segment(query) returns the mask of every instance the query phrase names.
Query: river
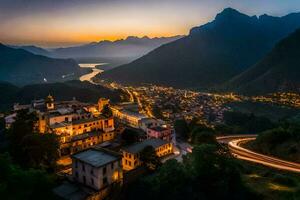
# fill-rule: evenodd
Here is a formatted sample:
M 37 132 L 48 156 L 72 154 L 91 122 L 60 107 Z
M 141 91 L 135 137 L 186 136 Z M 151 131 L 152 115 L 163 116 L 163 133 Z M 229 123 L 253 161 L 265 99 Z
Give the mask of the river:
M 78 65 L 83 68 L 91 68 L 92 70 L 92 72 L 84 75 L 80 77 L 80 81 L 88 81 L 94 84 L 93 80 L 91 79 L 94 77 L 98 74 L 103 72 L 104 71 L 96 68 L 95 67 L 95 66 L 100 65 L 105 65 L 108 63 L 82 63 Z

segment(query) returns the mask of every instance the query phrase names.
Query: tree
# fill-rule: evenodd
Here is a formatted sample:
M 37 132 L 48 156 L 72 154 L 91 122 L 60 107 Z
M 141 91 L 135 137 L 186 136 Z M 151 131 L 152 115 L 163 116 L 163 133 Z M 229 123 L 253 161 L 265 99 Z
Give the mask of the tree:
M 146 146 L 140 153 L 140 161 L 143 163 L 141 164 L 145 166 L 150 170 L 154 170 L 158 168 L 161 164 L 161 162 L 159 158 L 156 154 L 156 153 L 155 149 L 151 146 Z
M 110 108 L 108 104 L 104 106 L 101 113 L 102 115 L 108 118 L 112 117 L 113 114 L 111 109 Z
M 157 199 L 159 200 L 164 199 L 183 200 L 192 199 L 196 200 L 221 199 L 232 199 L 236 200 L 243 199 L 259 199 L 256 195 L 249 191 L 242 180 L 236 163 L 227 151 L 219 146 L 218 145 L 205 145 L 195 146 L 192 153 L 187 155 L 183 160 L 183 163 L 180 163 L 175 160 L 169 160 L 164 164 L 154 173 L 144 177 L 131 188 L 128 197 L 133 200 L 143 198 L 144 200 Z
M 164 118 L 160 108 L 156 105 L 155 104 L 152 108 L 152 113 L 155 117 L 159 119 L 163 119 Z
M 226 126 L 227 126 L 226 130 L 230 130 L 236 134 L 255 134 L 270 129 L 274 127 L 274 123 L 269 119 L 265 117 L 260 117 L 253 114 L 249 114 L 238 112 L 225 112 L 224 115 L 224 121 Z
M 278 125 L 279 127 L 265 131 L 259 134 L 257 138 L 253 142 L 249 143 L 249 147 L 254 149 L 256 151 L 260 152 L 264 154 L 273 155 L 273 156 L 282 158 L 286 160 L 290 160 L 294 162 L 300 162 L 300 146 L 299 148 L 300 140 L 300 123 L 296 123 L 287 121 Z
M 8 132 L 10 151 L 13 158 L 19 165 L 23 167 L 44 168 L 49 169 L 53 168 L 58 157 L 59 140 L 57 136 L 52 134 L 44 134 L 38 133 L 35 127 L 37 122 L 37 118 L 35 113 L 28 112 L 28 110 L 23 110 L 18 112 L 15 121 L 12 126 Z
M 188 140 L 190 136 L 189 137 L 190 132 L 187 122 L 183 119 L 179 119 L 181 120 L 176 120 L 174 124 L 174 128 L 177 135 L 177 136 L 182 138 L 183 139 Z
M 123 132 L 121 136 L 122 140 L 122 142 L 124 145 L 128 145 L 138 142 L 139 137 L 139 133 L 133 129 L 127 128 L 126 128 Z
M 5 118 L 1 117 L 0 118 L 0 134 L 2 130 L 5 129 Z
M 217 144 L 217 141 L 213 131 L 207 130 L 202 130 L 197 128 L 192 131 L 192 143 L 195 144 L 199 145 L 202 144 Z
M 40 170 L 31 169 L 27 170 L 22 169 L 18 166 L 12 163 L 11 157 L 7 154 L 0 154 L 0 195 L 2 199 L 22 199 L 26 200 L 43 199 L 55 199 L 54 193 L 53 195 L 52 190 L 55 184 L 55 180 L 54 177 L 47 175 L 44 171 Z
M 36 134 L 32 134 L 25 137 L 22 143 L 22 150 L 27 160 L 28 166 L 36 168 L 53 169 L 56 167 L 56 162 L 59 156 L 58 152 L 59 146 L 58 136 L 57 136 L 53 134 L 43 134 L 34 133 Z

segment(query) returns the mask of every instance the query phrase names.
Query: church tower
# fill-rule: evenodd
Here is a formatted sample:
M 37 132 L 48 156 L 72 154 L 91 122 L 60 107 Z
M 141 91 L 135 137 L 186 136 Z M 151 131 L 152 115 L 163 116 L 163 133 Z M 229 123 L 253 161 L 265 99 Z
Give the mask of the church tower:
M 55 108 L 54 103 L 54 98 L 49 94 L 45 100 L 45 105 L 46 103 L 47 110 L 53 110 Z
M 101 98 L 98 100 L 98 108 L 99 112 L 102 112 L 103 108 L 107 105 L 109 104 L 109 99 Z

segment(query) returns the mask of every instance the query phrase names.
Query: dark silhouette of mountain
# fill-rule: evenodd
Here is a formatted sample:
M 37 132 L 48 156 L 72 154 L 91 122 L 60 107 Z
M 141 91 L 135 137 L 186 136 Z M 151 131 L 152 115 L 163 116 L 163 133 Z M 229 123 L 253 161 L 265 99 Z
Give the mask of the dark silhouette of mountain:
M 244 94 L 253 95 L 270 93 L 283 91 L 282 92 L 292 91 L 293 92 L 300 92 L 300 28 L 298 30 L 286 38 L 279 42 L 269 54 L 263 59 L 252 67 L 247 70 L 230 81 L 227 86 L 228 88 Z
M 78 100 L 84 102 L 96 102 L 101 97 L 110 98 L 113 102 L 119 101 L 121 96 L 122 92 L 115 90 L 111 90 L 101 86 L 92 84 L 88 82 L 72 81 L 66 81 L 68 82 L 41 84 L 27 85 L 23 87 L 18 87 L 6 82 L 0 82 L 1 97 L 0 100 L 0 110 L 7 110 L 11 109 L 14 103 L 29 104 L 32 100 L 44 98 L 50 94 L 54 96 L 56 100 L 72 100 L 74 96 Z
M 51 57 L 51 52 L 43 48 L 31 45 L 27 46 L 9 46 L 11 47 L 19 49 L 22 49 L 34 54 L 39 55 L 48 56 L 46 57 Z
M 115 81 L 125 84 L 133 84 L 150 83 L 184 88 L 205 89 L 214 87 L 227 81 L 254 64 L 271 50 L 278 41 L 300 27 L 300 13 L 291 14 L 283 17 L 273 17 L 266 15 L 250 17 L 231 8 L 227 8 L 217 15 L 213 21 L 202 26 L 191 29 L 189 35 L 173 42 L 163 45 L 144 56 L 130 63 L 105 72 L 98 77 L 100 78 Z
M 53 49 L 51 52 L 53 57 L 62 58 L 89 58 L 98 57 L 111 58 L 117 57 L 121 58 L 124 57 L 128 58 L 135 59 L 147 53 L 163 44 L 176 40 L 182 37 L 181 36 L 154 38 L 143 37 L 141 38 L 131 36 L 124 39 L 118 40 L 113 42 L 111 41 L 105 41 L 95 42 L 85 45 L 73 47 Z
M 68 59 L 57 59 L 49 58 L 44 56 L 36 55 L 22 49 L 17 49 L 8 47 L 0 43 L 0 80 L 9 82 L 18 85 L 23 85 L 35 83 L 52 82 L 60 81 L 64 81 L 77 78 L 84 73 L 85 70 L 81 69 L 74 60 Z

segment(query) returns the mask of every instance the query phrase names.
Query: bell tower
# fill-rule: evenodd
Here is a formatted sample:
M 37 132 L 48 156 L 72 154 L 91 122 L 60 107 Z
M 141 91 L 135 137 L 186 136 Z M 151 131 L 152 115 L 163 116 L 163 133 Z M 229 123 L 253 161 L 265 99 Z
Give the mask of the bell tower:
M 55 108 L 54 103 L 54 98 L 49 94 L 45 100 L 45 105 L 46 103 L 47 110 L 53 110 Z

